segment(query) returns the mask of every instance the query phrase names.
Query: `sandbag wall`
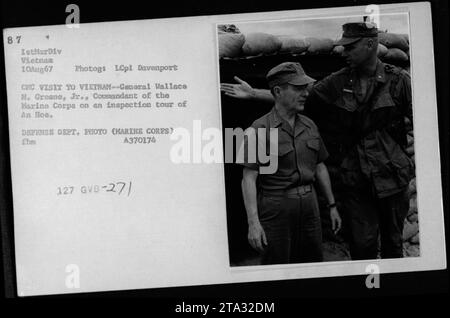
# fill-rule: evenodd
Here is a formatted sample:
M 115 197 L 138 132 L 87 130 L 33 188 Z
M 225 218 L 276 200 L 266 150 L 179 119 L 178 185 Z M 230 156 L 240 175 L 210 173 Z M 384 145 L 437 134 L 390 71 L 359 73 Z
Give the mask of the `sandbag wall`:
M 334 40 L 329 38 L 309 37 L 298 35 L 282 36 L 259 32 L 245 34 L 241 33 L 237 27 L 233 25 L 220 25 L 218 33 L 219 54 L 220 58 L 241 58 L 275 54 L 280 53 L 305 54 L 330 54 L 341 55 L 344 49 L 342 46 L 334 46 Z M 379 32 L 378 57 L 384 62 L 405 67 L 409 66 L 409 40 L 408 35 L 383 32 Z
M 409 185 L 408 193 L 409 197 L 409 210 L 406 218 L 404 222 L 403 239 L 404 243 L 403 246 L 404 252 L 404 256 L 420 256 L 420 246 L 419 229 L 418 208 L 417 199 L 416 178 L 414 177 L 411 181 Z M 409 131 L 407 137 L 408 143 L 408 147 L 406 148 L 406 152 L 411 158 L 415 163 L 414 140 L 414 133 L 412 128 L 412 124 L 407 119 L 407 127 L 409 127 Z

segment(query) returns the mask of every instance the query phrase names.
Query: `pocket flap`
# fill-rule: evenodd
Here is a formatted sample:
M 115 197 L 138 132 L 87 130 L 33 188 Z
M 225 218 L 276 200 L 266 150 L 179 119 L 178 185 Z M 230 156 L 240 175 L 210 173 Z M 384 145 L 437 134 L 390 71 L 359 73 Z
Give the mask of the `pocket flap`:
M 311 140 L 307 140 L 307 146 L 312 149 L 318 151 L 320 148 L 320 144 L 319 139 L 309 139 Z
M 279 156 L 283 156 L 289 153 L 294 150 L 293 146 L 289 144 L 285 143 L 283 143 L 279 145 L 278 150 L 278 154 Z
M 372 109 L 373 110 L 379 109 L 387 107 L 394 107 L 395 105 L 394 101 L 392 99 L 391 95 L 388 93 L 382 93 L 377 99 Z

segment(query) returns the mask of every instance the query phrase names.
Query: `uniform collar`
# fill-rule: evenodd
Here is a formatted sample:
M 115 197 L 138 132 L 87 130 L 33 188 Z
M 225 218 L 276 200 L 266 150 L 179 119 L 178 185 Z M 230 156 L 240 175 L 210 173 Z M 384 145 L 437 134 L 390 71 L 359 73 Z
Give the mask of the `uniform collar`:
M 383 63 L 378 59 L 377 61 L 377 65 L 375 73 L 375 77 L 376 81 L 383 83 L 387 82 L 386 81 L 385 68 L 385 64 Z
M 268 117 L 269 123 L 270 128 L 275 128 L 282 124 L 282 121 L 278 114 L 278 113 L 275 108 L 275 105 L 271 110 Z
M 377 62 L 376 69 L 373 77 L 377 82 L 384 83 L 386 82 L 385 65 L 385 64 L 378 59 Z M 356 79 L 357 77 L 357 75 L 354 69 L 350 69 L 351 79 Z

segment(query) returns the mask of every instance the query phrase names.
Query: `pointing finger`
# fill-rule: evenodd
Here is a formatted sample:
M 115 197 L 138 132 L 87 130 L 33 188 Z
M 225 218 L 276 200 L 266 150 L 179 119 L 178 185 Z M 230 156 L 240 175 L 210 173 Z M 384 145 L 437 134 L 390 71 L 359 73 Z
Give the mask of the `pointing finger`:
M 234 80 L 239 83 L 242 84 L 246 82 L 244 81 L 238 77 L 236 76 L 234 76 Z

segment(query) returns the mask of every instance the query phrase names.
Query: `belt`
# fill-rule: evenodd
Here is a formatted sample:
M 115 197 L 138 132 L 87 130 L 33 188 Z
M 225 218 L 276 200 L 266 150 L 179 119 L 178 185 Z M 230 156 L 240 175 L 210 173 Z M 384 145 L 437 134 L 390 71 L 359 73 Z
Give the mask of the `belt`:
M 263 190 L 261 191 L 263 195 L 273 196 L 277 196 L 296 195 L 294 194 L 302 195 L 308 193 L 312 191 L 313 187 L 311 184 L 307 184 L 309 185 L 303 185 L 292 188 L 281 190 Z

